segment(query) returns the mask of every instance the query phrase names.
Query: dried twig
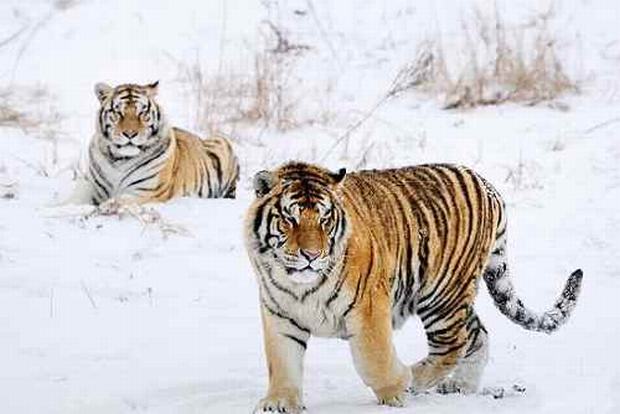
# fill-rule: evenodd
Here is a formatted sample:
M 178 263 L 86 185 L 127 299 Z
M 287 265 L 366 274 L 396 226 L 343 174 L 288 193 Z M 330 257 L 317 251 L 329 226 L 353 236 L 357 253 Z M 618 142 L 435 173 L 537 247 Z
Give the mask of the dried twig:
M 584 134 L 589 134 L 599 129 L 615 123 L 620 121 L 620 117 L 616 117 L 618 118 L 613 118 L 597 124 L 583 131 Z
M 97 309 L 97 307 L 96 303 L 89 290 L 85 284 L 83 280 L 81 281 L 80 281 L 82 289 L 85 294 L 89 300 L 93 309 Z
M 322 25 L 315 8 L 312 0 L 306 0 L 307 6 L 311 13 L 314 22 L 325 44 L 327 45 L 334 60 L 337 64 L 340 69 L 342 66 L 339 56 L 336 50 Z
M 54 314 L 54 289 L 52 286 L 50 289 L 49 312 L 49 317 L 52 318 L 53 318 Z
M 388 93 L 379 100 L 354 123 L 345 130 L 334 142 L 328 149 L 324 154 L 319 161 L 319 163 L 324 163 L 334 150 L 344 141 L 350 137 L 353 132 L 354 132 L 370 118 L 374 115 L 377 110 L 386 102 L 395 95 Z
M 285 36 L 282 29 L 278 27 L 272 22 L 268 20 L 264 20 L 263 23 L 272 30 L 276 37 L 276 46 L 272 48 L 268 49 L 269 52 L 278 54 L 299 53 L 311 49 L 310 46 L 304 44 L 298 43 L 292 43 L 287 36 Z
M 19 37 L 19 36 L 27 30 L 28 26 L 24 24 L 24 26 L 11 35 L 4 39 L 0 41 L 0 48 L 1 48 L 8 44 Z

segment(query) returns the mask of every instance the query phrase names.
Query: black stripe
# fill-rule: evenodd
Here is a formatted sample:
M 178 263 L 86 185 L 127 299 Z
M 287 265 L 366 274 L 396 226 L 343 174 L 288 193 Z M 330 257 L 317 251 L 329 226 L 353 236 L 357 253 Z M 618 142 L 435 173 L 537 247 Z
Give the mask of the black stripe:
M 299 297 L 293 292 L 276 281 L 270 271 L 267 271 L 268 278 L 270 283 L 277 289 L 282 292 L 288 295 L 292 298 L 297 301 L 299 301 Z
M 359 297 L 361 298 L 363 294 L 367 280 L 371 273 L 374 262 L 374 253 L 372 247 L 371 247 L 369 252 L 370 256 L 370 261 L 368 267 L 368 271 L 365 275 L 360 275 L 358 281 L 356 288 L 355 295 L 353 299 L 345 311 L 342 316 L 344 318 L 351 311 L 352 311 Z M 364 283 L 364 287 L 361 287 L 363 281 Z
M 105 182 L 105 180 L 101 180 L 99 176 L 99 174 L 97 174 L 96 170 L 92 163 L 91 164 L 89 168 L 89 169 L 92 180 L 96 186 L 98 188 L 102 190 L 106 197 L 109 197 L 110 195 L 109 191 L 101 181 Z
M 207 150 L 206 154 L 210 160 L 213 165 L 211 166 L 215 169 L 217 180 L 217 186 L 221 186 L 222 184 L 222 175 L 221 162 L 217 154 L 213 153 L 212 152 Z
M 346 278 L 350 272 L 341 272 L 341 279 L 337 282 L 336 287 L 331 295 L 326 302 L 325 306 L 329 308 L 331 304 L 339 295 L 341 289 L 346 279 Z
M 321 275 L 321 279 L 318 284 L 307 290 L 301 295 L 300 300 L 303 303 L 308 296 L 314 293 L 323 286 L 328 279 L 325 275 Z
M 293 326 L 299 330 L 308 334 L 311 334 L 310 330 L 302 326 L 297 322 L 295 320 L 272 309 L 263 301 L 262 303 L 263 305 L 272 315 L 284 320 L 288 322 Z
M 461 299 L 462 301 L 462 297 L 456 297 L 450 305 L 439 308 L 438 311 L 421 318 L 424 326 L 427 329 L 437 323 L 448 321 L 452 319 L 456 314 L 463 311 L 467 309 L 468 305 L 466 304 L 461 304 L 460 306 L 456 306 Z
M 262 288 L 266 293 L 268 297 L 271 301 L 278 309 L 281 313 L 284 313 L 284 311 L 279 303 L 275 298 L 269 287 L 264 279 L 262 273 L 259 278 L 260 283 Z
M 462 342 L 458 344 L 441 351 L 436 351 L 434 350 L 429 352 L 428 356 L 433 357 L 444 356 L 458 351 L 463 348 L 463 346 L 466 344 Z
M 288 338 L 294 341 L 298 344 L 305 350 L 307 347 L 307 346 L 306 342 L 292 335 L 288 334 L 282 334 L 283 336 Z
M 159 170 L 158 172 L 156 172 L 151 175 L 136 180 L 127 185 L 128 188 L 153 178 L 157 176 L 159 174 Z
M 157 159 L 164 154 L 168 148 L 167 143 L 166 145 L 162 144 L 160 149 L 159 147 L 156 152 L 135 166 L 130 170 L 126 173 L 122 180 L 120 181 L 119 186 L 122 186 L 127 179 L 134 173 L 146 165 Z

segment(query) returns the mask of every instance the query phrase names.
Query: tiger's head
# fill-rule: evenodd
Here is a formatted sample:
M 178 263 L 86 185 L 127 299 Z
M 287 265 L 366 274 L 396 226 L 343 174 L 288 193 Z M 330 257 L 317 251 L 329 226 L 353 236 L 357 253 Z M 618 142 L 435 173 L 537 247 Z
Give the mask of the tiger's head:
M 158 82 L 150 84 L 144 85 L 126 84 L 113 87 L 103 83 L 97 83 L 94 89 L 100 104 L 97 123 L 97 129 L 101 138 L 107 154 L 115 158 L 132 158 L 140 155 L 145 150 L 166 138 L 166 134 L 158 134 L 165 124 L 161 110 L 155 99 L 158 87 Z
M 281 270 L 275 273 L 295 283 L 313 283 L 328 275 L 339 257 L 343 252 L 348 235 L 346 215 L 340 197 L 340 190 L 347 171 L 342 168 L 337 174 L 312 165 L 301 163 L 290 163 L 274 171 L 261 171 L 254 176 L 254 189 L 257 197 L 249 216 L 248 228 L 251 247 L 269 266 Z

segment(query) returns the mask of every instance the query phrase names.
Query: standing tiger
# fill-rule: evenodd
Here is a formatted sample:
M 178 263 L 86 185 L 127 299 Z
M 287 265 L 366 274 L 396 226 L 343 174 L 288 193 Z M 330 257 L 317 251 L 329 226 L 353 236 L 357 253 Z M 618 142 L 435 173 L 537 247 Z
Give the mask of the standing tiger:
M 239 174 L 239 166 L 229 141 L 221 136 L 204 140 L 186 131 L 169 125 L 160 106 L 155 100 L 158 86 L 157 82 L 147 85 L 125 84 L 115 87 L 101 83 L 95 84 L 95 93 L 100 102 L 95 135 L 89 146 L 88 180 L 90 184 L 91 199 L 96 205 L 110 198 L 128 198 L 136 202 L 166 201 L 177 196 L 195 195 L 199 197 L 215 197 L 234 198 Z
M 506 262 L 506 228 L 505 205 L 497 191 L 481 177 L 468 168 L 443 163 L 388 170 L 333 173 L 319 167 L 302 163 L 289 163 L 271 172 L 261 171 L 253 178 L 256 197 L 246 217 L 246 244 L 259 286 L 265 349 L 269 372 L 268 395 L 258 404 L 257 411 L 299 412 L 302 408 L 302 379 L 304 354 L 309 336 L 336 337 L 348 340 L 356 369 L 363 380 L 374 392 L 380 404 L 403 406 L 405 390 L 417 392 L 436 387 L 439 392 L 474 392 L 478 386 L 488 353 L 487 331 L 474 311 L 473 304 L 481 274 L 497 307 L 509 319 L 529 330 L 551 333 L 567 320 L 577 300 L 582 279 L 581 269 L 572 273 L 560 297 L 549 312 L 537 314 L 528 309 L 515 293 Z M 392 341 L 392 330 L 400 328 L 414 313 L 420 317 L 426 332 L 429 350 L 427 357 L 410 367 L 398 360 Z

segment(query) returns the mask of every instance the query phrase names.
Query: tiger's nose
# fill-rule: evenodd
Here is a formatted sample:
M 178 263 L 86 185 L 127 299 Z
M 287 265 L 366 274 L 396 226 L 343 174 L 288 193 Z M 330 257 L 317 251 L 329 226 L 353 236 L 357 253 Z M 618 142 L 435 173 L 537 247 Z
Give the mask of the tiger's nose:
M 319 257 L 321 253 L 320 250 L 310 249 L 300 249 L 300 253 L 309 261 L 311 262 Z
M 123 135 L 128 138 L 131 139 L 137 136 L 138 134 L 138 132 L 134 130 L 125 130 L 124 132 L 123 130 Z

